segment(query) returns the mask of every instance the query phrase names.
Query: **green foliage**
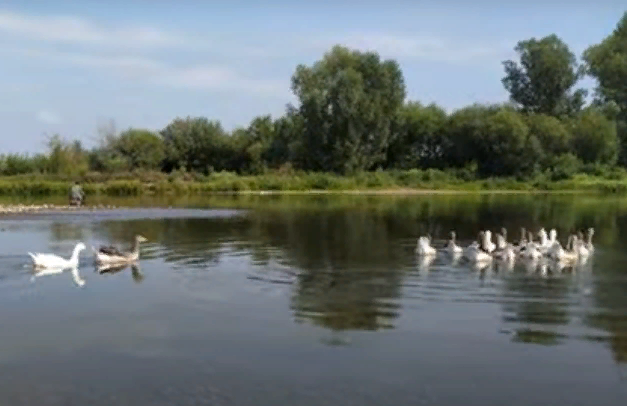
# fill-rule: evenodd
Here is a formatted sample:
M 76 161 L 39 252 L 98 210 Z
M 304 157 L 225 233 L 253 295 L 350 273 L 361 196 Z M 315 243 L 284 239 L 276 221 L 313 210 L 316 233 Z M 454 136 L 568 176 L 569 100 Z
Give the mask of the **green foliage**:
M 581 161 L 574 155 L 570 153 L 565 153 L 555 156 L 549 158 L 548 167 L 550 173 L 551 179 L 555 181 L 570 179 L 581 169 Z
M 553 34 L 539 39 L 533 38 L 518 42 L 515 49 L 520 58 L 520 63 L 510 60 L 504 61 L 505 76 L 501 81 L 510 94 L 511 100 L 521 106 L 523 111 L 529 113 L 538 113 L 556 116 L 575 113 L 580 110 L 584 103 L 586 92 L 582 89 L 572 90 L 584 73 L 584 69 L 578 66 L 575 56 L 560 38 Z
M 85 174 L 89 169 L 89 162 L 88 153 L 82 147 L 80 141 L 69 142 L 63 139 L 58 135 L 54 135 L 49 139 L 48 146 L 49 151 L 46 172 L 54 174 L 59 174 L 75 176 L 80 176 Z
M 303 133 L 303 145 L 306 151 L 303 164 L 306 169 L 347 173 L 363 170 L 369 170 L 384 162 L 388 146 L 391 139 L 391 124 L 405 97 L 405 86 L 402 73 L 397 62 L 392 60 L 381 61 L 377 53 L 353 51 L 340 46 L 335 46 L 311 67 L 299 64 L 292 78 L 292 89 L 300 102 L 300 113 L 306 122 Z
M 410 102 L 401 107 L 395 126 L 394 137 L 390 144 L 388 152 L 388 165 L 404 169 L 415 168 L 427 168 L 442 167 L 445 162 L 445 155 L 449 147 L 445 136 L 448 117 L 446 112 L 440 107 L 434 104 L 425 107 L 417 102 Z
M 627 13 L 626 11 L 612 33 L 598 44 L 591 46 L 584 51 L 583 58 L 586 64 L 587 72 L 597 80 L 596 96 L 603 102 L 614 101 L 620 110 L 620 115 L 622 120 L 627 121 L 627 88 L 625 85 L 625 78 L 627 78 Z
M 138 169 L 153 170 L 160 169 L 165 156 L 165 150 L 164 143 L 160 135 L 144 129 L 128 129 L 119 136 L 114 142 L 112 149 L 127 162 L 127 167 L 131 170 Z
M 534 136 L 539 142 L 542 149 L 543 153 L 548 155 L 549 157 L 564 154 L 570 151 L 570 143 L 571 135 L 562 121 L 554 117 L 542 114 L 532 114 L 526 117 L 526 122 L 529 129 L 530 136 Z
M 203 173 L 209 173 L 210 167 L 219 169 L 226 168 L 228 163 L 228 154 L 226 154 L 226 139 L 227 135 L 219 121 L 211 121 L 204 117 L 194 118 L 188 117 L 184 119 L 178 118 L 174 120 L 161 131 L 165 147 L 166 157 L 163 168 L 167 171 L 182 168 L 188 171 L 195 171 Z
M 590 108 L 578 115 L 573 121 L 571 125 L 573 152 L 585 163 L 598 163 L 612 165 L 616 162 L 618 154 L 618 139 L 616 129 L 616 123 L 610 120 L 603 114 L 594 108 Z

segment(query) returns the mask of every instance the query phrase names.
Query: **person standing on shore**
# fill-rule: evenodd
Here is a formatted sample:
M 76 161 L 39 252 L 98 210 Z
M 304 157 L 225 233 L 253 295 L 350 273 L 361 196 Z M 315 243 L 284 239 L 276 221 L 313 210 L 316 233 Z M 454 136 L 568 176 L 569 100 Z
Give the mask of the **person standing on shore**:
M 82 187 L 80 186 L 78 181 L 75 181 L 74 185 L 71 187 L 70 192 L 70 205 L 73 206 L 79 206 L 83 204 L 84 200 L 84 193 Z

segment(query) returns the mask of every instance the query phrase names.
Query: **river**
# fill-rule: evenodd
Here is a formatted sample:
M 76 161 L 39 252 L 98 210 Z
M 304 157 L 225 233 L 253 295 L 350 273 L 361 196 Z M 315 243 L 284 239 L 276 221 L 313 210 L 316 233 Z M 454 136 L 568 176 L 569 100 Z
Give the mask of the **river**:
M 184 199 L 114 199 L 106 201 L 127 208 L 0 217 L 0 404 L 5 405 L 395 405 L 509 404 L 624 405 L 627 398 L 627 235 L 627 198 L 568 195 L 476 195 L 424 196 L 312 196 L 204 197 Z M 511 270 L 493 266 L 482 268 L 439 254 L 432 263 L 416 257 L 414 250 L 418 236 L 430 233 L 434 245 L 442 248 L 451 229 L 456 231 L 460 245 L 468 245 L 482 228 L 497 231 L 506 226 L 510 240 L 518 239 L 520 227 L 556 229 L 563 245 L 570 231 L 595 227 L 595 252 L 586 262 L 564 270 L 518 261 Z M 135 234 L 144 235 L 139 265 L 111 272 L 98 270 L 92 263 L 91 245 L 112 244 L 129 247 Z M 68 257 L 79 240 L 89 248 L 81 254 L 79 272 L 34 277 L 27 252 L 49 252 Z

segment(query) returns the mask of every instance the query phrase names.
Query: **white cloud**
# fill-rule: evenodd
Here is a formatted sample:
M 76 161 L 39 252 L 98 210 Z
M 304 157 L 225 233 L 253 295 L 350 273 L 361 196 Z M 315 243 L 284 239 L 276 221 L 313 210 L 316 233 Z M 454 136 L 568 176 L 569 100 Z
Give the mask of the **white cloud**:
M 46 124 L 58 124 L 62 122 L 61 117 L 57 114 L 48 110 L 42 110 L 37 113 L 36 118 L 39 121 Z
M 143 81 L 160 85 L 177 88 L 217 90 L 244 90 L 255 93 L 283 94 L 289 91 L 289 80 L 283 81 L 245 77 L 234 70 L 225 66 L 213 65 L 200 65 L 181 67 L 171 66 L 160 61 L 148 58 L 119 55 L 96 55 L 83 53 L 61 52 L 34 49 L 12 48 L 0 48 L 0 52 L 11 53 L 63 64 L 103 70 L 108 73 L 113 73 L 124 78 Z
M 320 50 L 327 50 L 335 44 L 340 44 L 350 48 L 376 51 L 383 56 L 402 59 L 412 59 L 437 62 L 464 63 L 497 59 L 508 55 L 512 45 L 504 42 L 480 45 L 449 40 L 438 36 L 426 35 L 397 35 L 382 33 L 363 33 L 321 38 L 311 41 L 311 46 Z
M 245 78 L 231 70 L 222 67 L 202 66 L 180 69 L 170 69 L 166 70 L 156 77 L 156 82 L 176 87 L 194 88 L 221 89 L 225 90 L 234 89 L 245 90 L 258 93 L 283 93 L 289 90 L 289 81 L 284 81 Z
M 166 32 L 150 27 L 109 27 L 100 25 L 85 19 L 73 16 L 36 16 L 0 10 L 0 31 L 5 33 L 12 38 L 19 36 L 31 39 L 52 42 L 60 42 L 80 44 L 95 44 L 119 47 L 139 47 L 148 48 L 185 46 L 197 42 L 192 39 L 181 35 Z

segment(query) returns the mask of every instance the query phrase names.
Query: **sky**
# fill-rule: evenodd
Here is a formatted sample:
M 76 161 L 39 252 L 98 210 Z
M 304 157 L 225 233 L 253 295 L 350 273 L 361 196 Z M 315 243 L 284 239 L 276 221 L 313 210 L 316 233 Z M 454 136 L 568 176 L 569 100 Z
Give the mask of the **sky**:
M 611 33 L 627 7 L 623 1 L 529 0 L 512 6 L 496 0 L 385 1 L 323 0 L 302 3 L 277 0 L 261 2 L 246 1 L 82 0 L 0 0 L 0 153 L 44 152 L 47 136 L 57 133 L 68 139 L 81 139 L 87 147 L 97 142 L 98 128 L 113 122 L 118 130 L 137 127 L 159 130 L 176 117 L 201 116 L 220 120 L 226 129 L 247 125 L 253 117 L 264 114 L 281 115 L 287 103 L 297 103 L 290 90 L 290 78 L 298 64 L 312 64 L 336 43 L 356 49 L 377 51 L 383 58 L 397 59 L 404 73 L 409 99 L 426 103 L 435 102 L 451 111 L 474 102 L 487 103 L 508 100 L 501 83 L 503 60 L 515 58 L 513 48 L 519 40 L 556 33 L 578 54 Z M 589 88 L 595 84 L 588 78 L 581 85 Z

